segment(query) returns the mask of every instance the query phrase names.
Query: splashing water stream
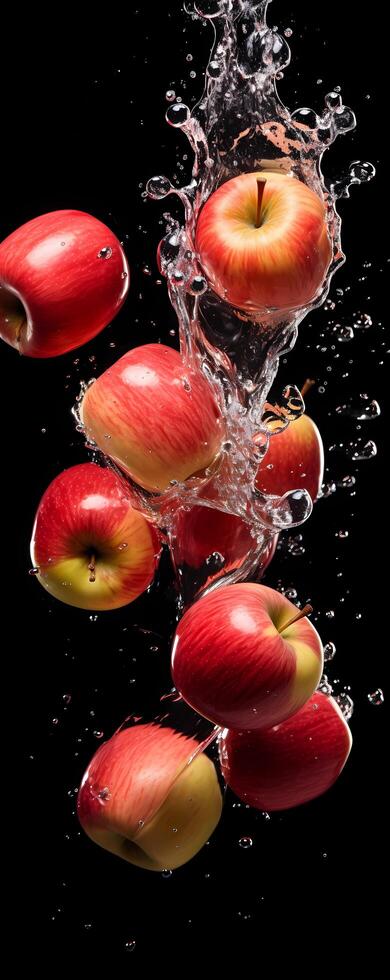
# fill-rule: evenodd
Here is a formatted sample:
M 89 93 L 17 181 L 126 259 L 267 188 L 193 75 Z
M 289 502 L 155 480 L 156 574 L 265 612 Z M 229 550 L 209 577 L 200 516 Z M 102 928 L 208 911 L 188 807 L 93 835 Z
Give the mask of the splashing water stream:
M 174 187 L 166 176 L 154 176 L 147 183 L 147 195 L 158 202 L 176 194 L 184 206 L 184 225 L 166 214 L 167 228 L 158 250 L 158 259 L 179 324 L 181 352 L 189 372 L 202 371 L 214 389 L 226 421 L 226 436 L 219 456 L 201 478 L 193 477 L 180 484 L 174 482 L 164 493 L 152 495 L 133 485 L 140 507 L 166 531 L 182 600 L 187 603 L 222 580 L 232 582 L 254 576 L 268 555 L 277 532 L 300 525 L 311 514 L 312 502 L 307 490 L 297 489 L 281 497 L 262 494 L 254 486 L 257 469 L 272 439 L 305 411 L 303 397 L 293 384 L 285 388 L 274 405 L 266 400 L 278 369 L 279 358 L 295 345 L 299 325 L 309 311 L 325 302 L 333 274 L 344 261 L 336 202 L 339 197 L 348 197 L 350 185 L 370 180 L 375 171 L 373 165 L 355 160 L 341 178 L 328 188 L 321 170 L 323 154 L 338 136 L 355 127 L 354 112 L 343 104 L 339 89 L 327 94 L 322 116 L 305 107 L 291 111 L 281 102 L 277 89 L 277 76 L 291 61 L 287 40 L 266 24 L 268 1 L 224 0 L 185 5 L 193 19 L 206 18 L 213 27 L 214 37 L 203 95 L 191 113 L 183 102 L 170 100 L 165 116 L 169 125 L 184 132 L 194 153 L 192 179 L 186 187 Z M 225 181 L 240 174 L 266 171 L 289 175 L 305 184 L 324 201 L 332 258 L 326 275 L 310 305 L 292 308 L 237 309 L 215 294 L 203 273 L 195 247 L 195 232 L 198 216 L 208 197 Z M 223 549 L 212 548 L 211 553 L 194 558 L 194 535 L 207 539 L 208 529 L 215 520 L 221 523 Z

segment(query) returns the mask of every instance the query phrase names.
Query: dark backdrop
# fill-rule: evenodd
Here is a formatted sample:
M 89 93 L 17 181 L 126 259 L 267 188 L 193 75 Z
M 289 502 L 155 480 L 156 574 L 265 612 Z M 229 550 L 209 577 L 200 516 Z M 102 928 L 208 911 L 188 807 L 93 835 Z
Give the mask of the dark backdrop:
M 1 238 L 34 215 L 59 208 L 85 209 L 109 224 L 124 242 L 132 270 L 131 294 L 122 313 L 95 341 L 66 356 L 42 362 L 22 358 L 2 344 L 3 434 L 9 441 L 3 476 L 5 529 L 12 531 L 4 567 L 13 605 L 4 657 L 12 672 L 3 696 L 12 718 L 3 728 L 4 748 L 16 775 L 16 790 L 3 789 L 16 890 L 13 918 L 29 954 L 38 947 L 42 963 L 53 943 L 61 960 L 78 949 L 90 964 L 96 956 L 147 963 L 152 954 L 171 967 L 179 946 L 202 955 L 208 942 L 216 952 L 255 949 L 259 969 L 268 950 L 277 969 L 290 922 L 295 924 L 294 962 L 302 962 L 307 934 L 327 950 L 341 937 L 347 961 L 357 934 L 374 951 L 379 936 L 382 847 L 384 705 L 372 706 L 367 695 L 384 685 L 386 618 L 384 540 L 387 511 L 383 417 L 366 422 L 340 416 L 335 409 L 361 392 L 379 400 L 383 410 L 387 387 L 385 334 L 379 295 L 386 280 L 386 256 L 377 240 L 384 217 L 381 113 L 376 44 L 370 45 L 366 20 L 357 20 L 355 3 L 299 4 L 299 9 L 284 0 L 271 4 L 269 22 L 291 29 L 292 63 L 278 89 L 287 105 L 322 107 L 324 94 L 337 84 L 358 116 L 358 130 L 337 142 L 323 165 L 327 176 L 336 176 L 351 159 L 366 158 L 379 165 L 377 180 L 351 192 L 351 200 L 340 203 L 346 264 L 333 280 L 331 309 L 317 311 L 301 326 L 299 342 L 280 371 L 281 382 L 301 383 L 308 375 L 317 379 L 307 408 L 322 430 L 326 451 L 327 483 L 353 475 L 357 480 L 318 503 L 293 556 L 283 543 L 266 577 L 268 585 L 296 589 L 299 600 L 311 598 L 324 642 L 334 642 L 338 650 L 327 672 L 338 692 L 352 694 L 354 750 L 341 780 L 323 799 L 268 820 L 227 798 L 225 815 L 211 842 L 191 863 L 167 878 L 134 869 L 92 845 L 80 832 L 74 813 L 75 791 L 85 767 L 99 743 L 95 731 L 108 737 L 129 712 L 153 705 L 170 686 L 168 649 L 175 613 L 171 573 L 164 561 L 154 590 L 126 609 L 93 617 L 53 601 L 28 574 L 30 529 L 41 493 L 59 470 L 88 458 L 70 413 L 81 380 L 100 372 L 129 347 L 158 339 L 171 344 L 175 319 L 155 266 L 155 248 L 164 228 L 161 205 L 141 199 L 147 177 L 159 172 L 181 180 L 190 172 L 191 156 L 184 138 L 164 123 L 165 91 L 171 87 L 190 105 L 200 96 L 212 32 L 185 16 L 176 0 L 170 0 L 156 12 L 143 6 L 126 12 L 112 3 L 89 11 L 83 28 L 78 10 L 57 11 L 56 20 L 35 13 L 27 22 L 17 15 L 3 36 L 2 65 Z M 358 437 L 378 443 L 378 456 L 357 464 L 347 458 L 346 447 Z M 353 325 L 361 313 L 372 317 L 370 329 L 355 329 L 355 339 L 342 344 L 332 332 L 332 324 Z M 253 847 L 245 851 L 237 843 L 244 834 L 253 837 Z

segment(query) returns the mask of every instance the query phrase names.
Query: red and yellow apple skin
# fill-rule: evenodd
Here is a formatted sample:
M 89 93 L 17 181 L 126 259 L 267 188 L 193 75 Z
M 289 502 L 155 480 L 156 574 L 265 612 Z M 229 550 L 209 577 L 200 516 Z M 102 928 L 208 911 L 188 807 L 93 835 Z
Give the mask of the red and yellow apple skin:
M 214 291 L 231 305 L 254 312 L 266 309 L 291 309 L 304 306 L 313 300 L 321 287 L 332 258 L 332 250 L 327 231 L 324 205 L 321 199 L 301 181 L 292 176 L 264 171 L 237 176 L 222 184 L 207 200 L 200 213 L 197 224 L 195 242 L 201 265 Z M 257 180 L 265 181 L 260 217 L 260 226 L 256 227 L 258 192 Z
M 314 503 L 318 497 L 322 487 L 324 471 L 324 453 L 321 435 L 316 425 L 305 413 L 300 418 L 293 421 L 280 433 L 276 433 L 270 438 L 269 447 L 258 469 L 255 482 L 256 488 L 263 493 L 282 496 L 287 492 L 298 489 L 307 489 Z
M 100 611 L 116 609 L 136 599 L 151 583 L 158 563 L 161 547 L 158 532 L 132 505 L 127 489 L 119 477 L 111 469 L 104 469 L 91 462 L 67 469 L 54 479 L 45 492 L 38 507 L 31 542 L 31 560 L 38 571 L 36 576 L 47 591 L 61 601 L 80 608 Z
M 0 244 L 0 337 L 23 354 L 37 358 L 46 358 L 62 354 L 85 343 L 98 334 L 120 310 L 128 291 L 130 276 L 127 261 L 119 241 L 108 227 L 91 215 L 76 210 L 61 210 L 39 216 L 18 228 Z
M 274 590 L 260 584 L 244 583 L 220 587 L 197 601 L 184 615 L 177 628 L 173 644 L 171 665 L 173 681 L 177 689 L 190 706 L 214 723 L 235 730 L 263 729 L 279 723 L 298 711 L 315 690 L 322 674 L 323 654 L 321 641 L 315 629 L 306 617 L 283 628 L 299 611 L 287 598 Z
M 174 481 L 181 482 L 209 467 L 219 452 L 224 433 L 224 422 L 211 387 L 202 374 L 189 369 L 177 351 L 160 344 L 149 344 L 130 351 L 115 363 L 88 388 L 81 404 L 81 418 L 89 438 L 138 484 L 148 491 L 163 491 Z
M 220 554 L 224 560 L 223 568 L 225 573 L 231 572 L 240 567 L 248 554 L 255 547 L 255 540 L 251 534 L 251 526 L 240 517 L 225 511 L 201 505 L 195 505 L 190 509 L 181 508 L 176 514 L 174 523 L 175 533 L 174 548 L 177 565 L 185 564 L 195 569 L 199 568 L 214 554 Z M 278 535 L 275 535 L 265 547 L 259 564 L 263 572 L 268 566 L 276 550 Z M 206 589 L 207 582 L 202 586 Z
M 118 732 L 96 752 L 84 776 L 79 790 L 77 807 L 79 820 L 84 830 L 95 843 L 135 865 L 154 871 L 177 868 L 191 859 L 203 846 L 219 822 L 222 809 L 222 797 L 215 768 L 211 760 L 199 750 L 199 743 L 178 733 L 170 728 L 161 728 L 154 724 L 141 724 Z M 199 754 L 189 763 L 197 749 Z
M 224 731 L 220 744 L 220 759 L 223 776 L 228 785 L 240 799 L 254 807 L 264 811 L 285 810 L 307 802 L 326 792 L 336 781 L 348 758 L 352 743 L 351 732 L 335 700 L 317 691 L 296 714 L 281 724 L 264 731 L 241 732 Z

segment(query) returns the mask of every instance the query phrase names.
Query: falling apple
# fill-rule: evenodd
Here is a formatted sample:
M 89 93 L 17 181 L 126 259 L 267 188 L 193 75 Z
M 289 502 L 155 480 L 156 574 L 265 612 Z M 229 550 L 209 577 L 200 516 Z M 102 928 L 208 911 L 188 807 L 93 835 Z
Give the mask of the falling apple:
M 352 743 L 350 730 L 335 700 L 317 691 L 294 716 L 267 730 L 247 732 L 224 731 L 220 744 L 220 756 L 222 772 L 226 782 L 240 799 L 254 807 L 266 811 L 282 810 L 297 806 L 321 795 L 336 781 L 347 760 Z
M 272 435 L 269 441 L 269 447 L 258 469 L 255 482 L 256 488 L 263 493 L 282 496 L 287 492 L 298 489 L 307 489 L 314 503 L 318 497 L 322 486 L 324 469 L 324 453 L 322 439 L 318 428 L 309 416 L 304 414 L 299 418 L 290 422 L 285 429 Z
M 222 810 L 222 797 L 215 768 L 212 762 L 200 749 L 199 743 L 194 739 L 186 737 L 168 727 L 164 728 L 154 724 L 139 724 L 118 732 L 98 749 L 84 775 L 78 795 L 77 810 L 81 825 L 90 838 L 105 849 L 140 867 L 155 871 L 177 868 L 191 859 L 203 846 L 217 826 Z
M 81 406 L 81 417 L 88 437 L 139 485 L 150 491 L 164 491 L 172 481 L 181 482 L 194 475 L 203 475 L 218 454 L 224 434 L 224 423 L 213 389 L 201 372 L 189 368 L 177 351 L 160 344 L 148 344 L 130 351 L 117 361 L 86 390 Z
M 117 314 L 124 302 L 129 286 L 129 268 L 120 242 L 107 226 L 89 214 L 73 210 L 61 210 L 42 215 L 31 220 L 9 235 L 0 245 L 0 337 L 23 354 L 37 358 L 46 358 L 65 353 L 95 337 Z
M 328 235 L 323 201 L 309 187 L 292 175 L 263 171 L 238 175 L 224 183 L 208 198 L 201 211 L 197 222 L 195 243 L 202 268 L 217 295 L 231 304 L 245 310 L 288 309 L 305 306 L 315 298 L 321 287 L 332 258 L 331 244 Z
M 323 655 L 321 640 L 305 614 L 311 607 L 299 610 L 283 595 L 261 584 L 244 583 L 219 587 L 198 600 L 184 615 L 178 625 L 173 643 L 171 667 L 175 687 L 192 708 L 216 724 L 236 730 L 264 729 L 279 723 L 300 709 L 315 690 L 322 673 Z
M 31 558 L 39 581 L 49 593 L 67 604 L 90 610 L 111 610 L 124 606 L 138 597 L 152 582 L 159 558 L 161 547 L 157 530 L 132 505 L 127 486 L 113 471 L 87 462 L 67 469 L 54 479 L 42 497 L 36 515 L 31 544 Z

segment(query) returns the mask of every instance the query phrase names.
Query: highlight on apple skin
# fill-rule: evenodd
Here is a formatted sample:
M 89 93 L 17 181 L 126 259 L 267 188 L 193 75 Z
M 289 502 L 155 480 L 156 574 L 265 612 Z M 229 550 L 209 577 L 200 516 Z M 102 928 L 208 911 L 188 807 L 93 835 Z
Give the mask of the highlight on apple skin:
M 120 242 L 107 226 L 91 215 L 75 210 L 60 210 L 36 217 L 13 232 L 0 245 L 0 336 L 20 353 L 37 358 L 46 358 L 62 354 L 84 344 L 99 333 L 115 316 L 123 305 L 129 286 L 130 276 L 128 264 Z
M 304 414 L 299 418 L 291 422 L 284 430 L 271 436 L 268 449 L 258 469 L 255 482 L 256 488 L 263 493 L 281 496 L 290 491 L 297 489 L 307 489 L 314 503 L 319 496 L 323 482 L 324 468 L 324 452 L 322 439 L 318 428 L 309 416 Z
M 222 773 L 227 784 L 240 799 L 254 807 L 264 811 L 285 810 L 307 802 L 326 792 L 336 781 L 348 758 L 352 744 L 351 732 L 335 700 L 317 691 L 293 717 L 265 731 L 240 732 L 224 731 L 220 743 L 220 758 Z
M 189 369 L 177 350 L 158 344 L 148 344 L 130 351 L 117 361 L 87 389 L 81 404 L 81 419 L 89 438 L 140 486 L 149 491 L 159 492 L 166 489 L 172 481 L 182 482 L 191 476 L 201 474 L 212 464 L 220 449 L 224 433 L 224 422 L 212 389 L 203 374 Z
M 187 610 L 177 627 L 173 644 L 171 666 L 174 685 L 188 704 L 199 713 L 217 725 L 236 730 L 248 730 L 268 728 L 283 721 L 300 709 L 318 686 L 323 666 L 323 653 L 321 641 L 314 627 L 302 613 L 283 595 L 263 585 L 251 583 L 242 583 L 220 587 L 201 598 Z
M 177 868 L 191 859 L 206 842 L 219 822 L 222 809 L 222 796 L 214 764 L 203 752 L 199 752 L 199 744 L 196 740 L 182 735 L 170 728 L 162 728 L 155 724 L 139 724 L 118 732 L 97 751 L 84 775 L 78 795 L 77 810 L 81 825 L 90 838 L 105 849 L 140 867 L 154 871 Z M 197 750 L 196 758 L 189 761 Z
M 132 505 L 128 490 L 121 479 L 112 471 L 91 463 L 85 463 L 67 469 L 54 479 L 42 497 L 36 514 L 31 543 L 31 559 L 37 571 L 36 577 L 49 593 L 65 603 L 84 609 L 101 611 L 119 608 L 136 599 L 152 582 L 161 551 L 161 545 L 158 532 Z
M 324 205 L 319 196 L 294 176 L 265 171 L 239 175 L 225 182 L 208 198 L 201 211 L 197 222 L 195 242 L 200 262 L 212 288 L 220 298 L 241 309 L 254 312 L 266 309 L 291 309 L 304 306 L 313 300 L 319 292 L 332 258 L 332 250 L 327 230 Z

